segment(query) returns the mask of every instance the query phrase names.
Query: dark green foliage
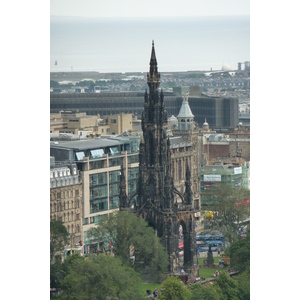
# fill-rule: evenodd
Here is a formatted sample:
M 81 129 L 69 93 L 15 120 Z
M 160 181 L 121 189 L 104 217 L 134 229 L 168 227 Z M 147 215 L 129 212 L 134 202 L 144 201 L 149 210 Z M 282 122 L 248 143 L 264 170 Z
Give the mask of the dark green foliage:
M 51 80 L 50 81 L 50 87 L 55 88 L 59 88 L 60 86 L 60 85 L 57 81 Z
M 215 288 L 217 289 L 219 288 L 220 299 L 223 300 L 238 300 L 238 289 L 237 282 L 226 273 L 228 272 L 221 272 L 221 273 L 217 278 L 214 283 Z
M 249 208 L 243 205 L 237 206 L 237 201 L 251 197 L 250 196 L 250 191 L 242 188 L 236 188 L 228 185 L 222 184 L 214 184 L 211 188 L 206 190 L 203 194 L 205 198 L 211 204 L 208 208 L 214 211 L 218 211 L 218 216 L 215 215 L 213 219 L 210 221 L 210 225 L 211 229 L 216 229 L 222 232 L 229 241 L 230 243 L 234 242 L 239 238 L 237 233 L 239 225 L 233 222 L 238 222 L 249 216 Z
M 89 86 L 93 86 L 95 85 L 94 81 L 90 80 L 83 80 L 85 81 L 81 81 L 76 83 L 76 86 L 83 87 Z
M 124 299 L 143 299 L 143 294 L 139 289 L 139 285 L 141 284 L 141 280 L 138 274 L 133 269 L 123 265 L 121 261 L 118 258 L 102 254 L 100 255 L 91 255 L 83 260 L 74 260 L 70 266 L 70 272 L 62 282 L 62 286 L 63 292 L 62 297 L 63 299 L 84 300 L 98 300 L 111 298 Z
M 78 260 L 82 260 L 85 259 L 77 254 L 74 255 L 68 256 L 64 263 L 63 263 L 59 260 L 52 264 L 50 264 L 50 287 L 53 288 L 57 288 L 55 289 L 61 288 L 61 282 L 66 276 L 66 275 L 70 273 L 70 268 L 73 264 L 75 260 L 80 259 Z
M 250 232 L 248 231 L 246 238 L 240 239 L 236 242 L 231 245 L 229 250 L 231 261 L 231 266 L 240 271 L 239 275 L 232 277 L 229 276 L 226 270 L 222 270 L 221 274 L 216 278 L 213 285 L 208 284 L 207 287 L 201 286 L 201 284 L 196 283 L 189 286 L 191 294 L 191 300 L 202 299 L 238 300 L 246 300 L 250 299 Z
M 60 288 L 60 286 L 61 282 L 66 275 L 65 268 L 65 264 L 63 264 L 58 262 L 53 263 L 55 264 L 50 264 L 50 287 L 52 288 L 56 288 L 56 289 Z
M 64 247 L 67 243 L 69 239 L 69 234 L 66 227 L 63 224 L 63 222 L 53 219 L 50 222 L 50 257 L 51 261 L 53 261 L 54 255 L 58 253 L 59 255 L 64 249 Z
M 240 239 L 236 242 L 232 244 L 229 250 L 230 256 L 230 265 L 241 272 L 242 272 L 250 268 L 250 231 L 248 231 L 246 237 L 247 238 Z
M 173 276 L 169 276 L 161 285 L 160 290 L 161 288 L 161 291 L 159 295 L 159 299 L 166 300 L 189 300 L 191 296 L 191 294 L 189 290 L 177 277 Z
M 144 219 L 129 212 L 124 212 L 122 211 L 110 216 L 109 220 L 105 220 L 100 223 L 98 227 L 91 230 L 91 235 L 99 240 L 102 240 L 108 236 L 109 238 L 115 246 L 113 250 L 116 256 L 120 258 L 124 264 L 133 266 L 136 271 L 141 272 L 146 269 L 150 275 L 150 279 L 158 282 L 162 273 L 167 272 L 168 261 L 168 257 L 166 252 L 161 244 L 152 227 L 149 227 L 147 223 Z M 135 258 L 134 263 L 129 257 L 129 247 L 134 248 L 134 254 Z
M 247 300 L 250 299 L 250 270 L 248 269 L 242 273 L 235 278 L 237 282 L 238 295 L 239 299 L 243 300 Z
M 191 293 L 191 297 L 190 300 L 207 300 L 205 299 L 214 300 L 219 300 L 220 298 L 220 296 L 217 290 L 213 285 L 209 285 L 206 287 L 199 283 L 196 283 L 189 286 L 189 289 Z

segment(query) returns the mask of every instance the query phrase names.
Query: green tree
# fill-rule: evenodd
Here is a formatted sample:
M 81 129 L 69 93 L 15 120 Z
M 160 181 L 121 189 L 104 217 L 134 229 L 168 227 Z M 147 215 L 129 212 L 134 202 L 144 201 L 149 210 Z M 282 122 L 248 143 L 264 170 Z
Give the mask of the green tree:
M 58 254 L 60 255 L 62 251 L 63 251 L 66 244 L 68 243 L 69 239 L 69 234 L 66 227 L 64 226 L 62 221 L 54 220 L 56 219 L 51 219 L 50 224 L 50 257 L 51 261 L 53 261 L 54 255 Z
M 177 277 L 173 276 L 169 276 L 161 285 L 160 290 L 161 288 L 161 292 L 159 295 L 159 299 L 168 300 L 172 299 L 173 300 L 187 300 L 191 299 L 191 293 L 189 290 Z
M 245 199 L 250 197 L 250 191 L 243 188 L 236 188 L 229 185 L 221 184 L 214 184 L 208 189 L 204 192 L 204 196 L 208 201 L 210 203 L 209 208 L 210 209 L 218 212 L 210 222 L 211 229 L 219 229 L 228 239 L 230 243 L 234 242 L 239 238 L 237 233 L 239 225 L 238 224 L 239 221 L 249 216 L 249 211 L 248 207 L 241 205 L 236 205 L 239 200 Z
M 82 81 L 76 82 L 76 86 L 84 87 L 87 86 L 95 85 L 94 82 L 95 81 L 89 80 L 86 80 Z
M 139 287 L 141 284 L 141 280 L 138 274 L 133 269 L 123 265 L 120 259 L 109 255 L 99 254 L 101 255 L 89 255 L 83 260 L 74 260 L 70 266 L 70 272 L 62 282 L 62 287 L 63 291 L 62 295 L 62 299 L 81 300 L 85 300 L 118 299 L 130 300 L 143 298 L 143 294 Z
M 214 283 L 214 288 L 218 291 L 221 300 L 239 300 L 238 295 L 237 282 L 232 278 L 228 275 L 226 271 L 223 271 L 217 278 Z
M 200 299 L 207 300 L 205 299 L 214 300 L 219 300 L 220 298 L 220 292 L 218 293 L 216 288 L 212 285 L 209 285 L 206 287 L 201 284 L 197 283 L 189 286 L 189 289 L 191 293 L 191 297 L 190 300 L 202 300 Z
M 70 273 L 70 268 L 74 262 L 75 260 L 80 259 L 78 260 L 83 260 L 84 258 L 78 254 L 74 254 L 67 257 L 67 259 L 63 262 L 60 260 L 55 261 L 55 263 L 50 264 L 50 287 L 58 289 L 61 288 L 61 282 L 66 276 L 66 275 Z
M 50 81 L 50 87 L 55 88 L 59 88 L 60 86 L 60 85 L 57 81 L 51 80 Z
M 250 270 L 248 267 L 245 271 L 240 274 L 241 275 L 236 276 L 235 280 L 237 281 L 237 290 L 239 299 L 243 300 L 247 300 L 250 299 Z
M 121 259 L 124 264 L 128 265 L 132 265 L 135 270 L 139 272 L 146 269 L 152 280 L 159 281 L 161 275 L 167 271 L 168 261 L 168 256 L 164 248 L 155 234 L 154 229 L 141 217 L 139 217 L 129 212 L 122 211 L 114 214 L 107 220 L 102 220 L 97 227 L 90 230 L 90 235 L 99 240 L 109 240 L 114 245 L 113 250 L 114 254 Z M 130 249 L 134 251 L 134 259 L 130 259 Z
M 242 239 L 240 239 L 236 242 L 231 245 L 229 250 L 230 256 L 230 265 L 239 271 L 242 272 L 250 269 L 250 231 L 248 231 L 246 237 Z

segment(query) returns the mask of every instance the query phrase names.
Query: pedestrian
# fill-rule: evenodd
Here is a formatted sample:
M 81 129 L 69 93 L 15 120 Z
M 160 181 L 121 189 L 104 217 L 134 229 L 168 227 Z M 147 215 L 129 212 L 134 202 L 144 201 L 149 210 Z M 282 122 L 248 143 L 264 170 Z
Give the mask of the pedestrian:
M 220 249 L 218 249 L 218 256 L 220 256 Z

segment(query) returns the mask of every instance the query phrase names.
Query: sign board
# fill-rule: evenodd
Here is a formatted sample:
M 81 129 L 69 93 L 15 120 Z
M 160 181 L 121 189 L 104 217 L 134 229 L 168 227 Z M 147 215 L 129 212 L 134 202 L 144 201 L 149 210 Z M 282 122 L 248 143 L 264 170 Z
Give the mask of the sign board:
M 234 169 L 234 174 L 242 174 L 242 167 L 237 167 L 235 168 Z
M 206 181 L 211 182 L 215 181 L 213 182 L 221 182 L 221 175 L 203 175 L 203 180 L 204 182 Z

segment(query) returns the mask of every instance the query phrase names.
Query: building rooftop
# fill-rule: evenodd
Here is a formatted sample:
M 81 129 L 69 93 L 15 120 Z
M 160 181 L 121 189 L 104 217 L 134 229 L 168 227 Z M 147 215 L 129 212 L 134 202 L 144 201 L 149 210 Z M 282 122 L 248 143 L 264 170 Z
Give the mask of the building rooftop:
M 171 148 L 175 148 L 187 146 L 191 146 L 193 144 L 190 142 L 186 141 L 183 137 L 179 136 L 177 137 L 171 137 L 169 138 L 170 142 L 170 146 Z
M 177 118 L 192 118 L 195 116 L 193 115 L 188 102 L 186 99 L 184 99 L 181 106 L 179 113 L 177 116 Z
M 55 147 L 69 149 L 80 150 L 97 149 L 100 147 L 106 147 L 119 145 L 124 144 L 124 141 L 119 140 L 115 139 L 114 140 L 106 138 L 90 138 L 88 139 L 82 139 L 78 140 L 64 141 L 50 142 L 51 147 Z

